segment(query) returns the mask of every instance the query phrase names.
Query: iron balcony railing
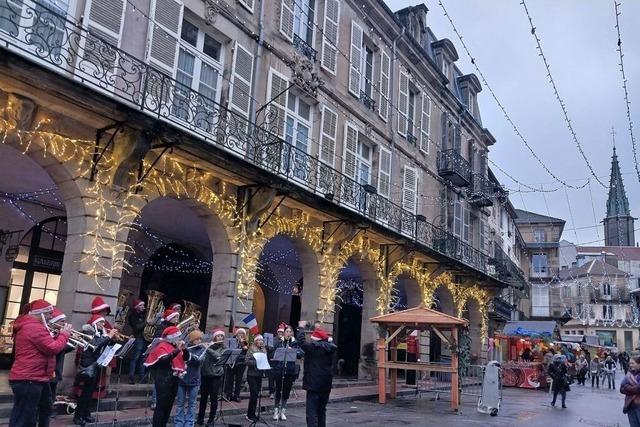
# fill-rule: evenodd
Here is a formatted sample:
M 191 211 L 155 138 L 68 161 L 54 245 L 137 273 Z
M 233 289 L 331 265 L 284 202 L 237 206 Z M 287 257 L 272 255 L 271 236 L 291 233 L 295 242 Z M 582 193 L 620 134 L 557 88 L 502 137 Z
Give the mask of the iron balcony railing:
M 467 160 L 463 158 L 461 154 L 456 149 L 447 149 L 439 152 L 437 164 L 438 172 L 440 176 L 449 180 L 455 185 L 461 187 L 465 187 L 471 185 L 471 169 Z
M 361 90 L 360 95 L 360 99 L 363 105 L 367 108 L 373 111 L 377 110 L 376 109 L 376 101 L 371 98 L 364 90 Z
M 506 321 L 511 320 L 511 313 L 514 308 L 511 304 L 500 297 L 495 297 L 490 300 L 489 304 L 488 311 L 489 316 L 495 319 L 502 321 Z
M 469 193 L 470 199 L 469 197 L 470 202 L 479 207 L 487 207 L 493 205 L 494 186 L 488 178 L 481 173 L 474 173 L 472 179 L 472 184 Z
M 317 59 L 317 51 L 310 45 L 295 33 L 293 39 L 293 44 L 297 51 L 304 56 L 311 60 L 315 62 Z
M 29 2 L 20 7 L 14 2 L 0 1 L 0 46 L 70 79 L 190 134 L 211 145 L 235 155 L 294 184 L 361 215 L 378 224 L 396 232 L 417 243 L 486 274 L 494 274 L 488 270 L 488 257 L 443 229 L 428 223 L 422 216 L 413 214 L 342 173 L 323 163 L 319 159 L 288 143 L 277 135 L 277 118 L 267 114 L 263 123 L 254 123 L 133 56 L 115 47 L 96 34 L 92 33 L 67 17 L 39 3 Z M 465 173 L 458 157 L 445 152 L 442 158 L 443 166 Z

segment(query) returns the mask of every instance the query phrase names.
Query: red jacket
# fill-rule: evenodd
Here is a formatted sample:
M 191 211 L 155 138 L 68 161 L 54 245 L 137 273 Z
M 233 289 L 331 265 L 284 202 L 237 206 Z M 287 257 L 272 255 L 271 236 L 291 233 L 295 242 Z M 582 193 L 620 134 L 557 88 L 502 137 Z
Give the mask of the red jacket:
M 30 315 L 26 315 L 16 320 L 14 324 L 15 340 L 14 339 L 15 359 L 9 375 L 9 380 L 27 380 L 39 382 L 48 382 L 53 378 L 56 365 L 56 355 L 64 349 L 68 340 L 69 334 L 63 331 L 54 339 L 43 324 L 41 320 Z

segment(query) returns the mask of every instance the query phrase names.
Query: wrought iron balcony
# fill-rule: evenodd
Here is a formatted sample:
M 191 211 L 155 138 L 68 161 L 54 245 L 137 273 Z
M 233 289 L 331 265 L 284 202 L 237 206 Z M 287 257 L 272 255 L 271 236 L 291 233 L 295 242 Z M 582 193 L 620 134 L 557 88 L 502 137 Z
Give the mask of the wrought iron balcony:
M 559 273 L 559 267 L 541 266 L 535 267 L 530 267 L 530 278 L 554 278 L 558 277 Z
M 471 169 L 467 160 L 463 158 L 461 154 L 456 149 L 448 149 L 439 152 L 437 165 L 438 167 L 438 172 L 440 176 L 447 179 L 457 186 L 462 187 L 468 187 L 471 183 Z
M 490 300 L 488 307 L 488 313 L 489 317 L 499 321 L 505 322 L 511 320 L 511 313 L 514 308 L 511 304 L 500 297 L 495 297 Z
M 185 133 L 202 142 L 202 150 L 223 150 L 310 193 L 315 194 L 410 240 L 418 249 L 434 251 L 455 260 L 477 271 L 488 274 L 488 257 L 445 230 L 427 222 L 422 216 L 414 214 L 371 190 L 370 186 L 364 185 L 319 161 L 316 157 L 288 143 L 276 134 L 277 118 L 270 114 L 260 123 L 252 122 L 204 95 L 178 82 L 161 71 L 105 41 L 99 34 L 90 33 L 76 22 L 42 4 L 31 2 L 16 7 L 16 2 L 0 2 L 0 27 L 7 31 L 0 31 L 0 52 L 10 51 L 112 99 Z M 468 163 L 456 153 L 450 150 L 441 153 L 439 164 L 442 168 L 469 180 Z
M 494 186 L 488 178 L 481 173 L 474 173 L 472 183 L 469 193 L 469 201 L 473 204 L 479 207 L 484 207 L 493 206 Z
M 501 280 L 509 283 L 521 289 L 526 290 L 527 284 L 524 274 L 521 270 L 502 249 L 497 243 L 494 247 L 494 256 L 489 262 L 494 266 L 496 273 Z
M 317 51 L 310 45 L 295 33 L 293 39 L 293 44 L 297 51 L 304 56 L 311 60 L 315 62 L 317 59 Z
M 406 137 L 407 141 L 411 144 L 415 145 L 417 142 L 417 137 L 411 133 L 409 132 L 407 132 Z
M 376 109 L 376 101 L 371 98 L 364 90 L 361 90 L 360 95 L 360 100 L 366 108 L 371 109 L 369 110 L 375 111 Z

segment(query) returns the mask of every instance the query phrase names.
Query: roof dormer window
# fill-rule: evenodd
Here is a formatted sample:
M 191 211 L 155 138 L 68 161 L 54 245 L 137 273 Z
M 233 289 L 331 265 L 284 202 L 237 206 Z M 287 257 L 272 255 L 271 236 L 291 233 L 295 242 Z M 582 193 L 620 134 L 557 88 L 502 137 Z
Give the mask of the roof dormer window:
M 442 57 L 442 73 L 448 78 L 446 79 L 450 79 L 450 65 L 446 58 Z

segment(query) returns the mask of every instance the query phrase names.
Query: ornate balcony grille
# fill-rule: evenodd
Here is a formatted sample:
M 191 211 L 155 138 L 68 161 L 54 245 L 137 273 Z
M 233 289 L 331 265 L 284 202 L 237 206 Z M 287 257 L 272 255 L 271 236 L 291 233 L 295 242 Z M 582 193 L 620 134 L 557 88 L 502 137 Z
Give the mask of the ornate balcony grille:
M 490 180 L 481 173 L 474 173 L 473 178 L 472 185 L 469 193 L 470 197 L 470 202 L 477 206 L 484 207 L 490 206 L 493 204 L 494 190 L 494 185 Z
M 461 154 L 456 149 L 448 149 L 439 152 L 437 166 L 438 164 L 438 172 L 441 177 L 448 179 L 455 185 L 461 187 L 465 187 L 471 185 L 471 169 L 467 160 L 463 158 Z
M 312 47 L 309 44 L 296 34 L 294 34 L 293 40 L 293 44 L 297 51 L 302 55 L 315 62 L 317 57 L 317 51 Z
M 365 91 L 361 90 L 360 95 L 360 99 L 364 106 L 369 109 L 373 111 L 377 110 L 376 109 L 376 101 L 372 99 L 369 95 L 367 95 Z

